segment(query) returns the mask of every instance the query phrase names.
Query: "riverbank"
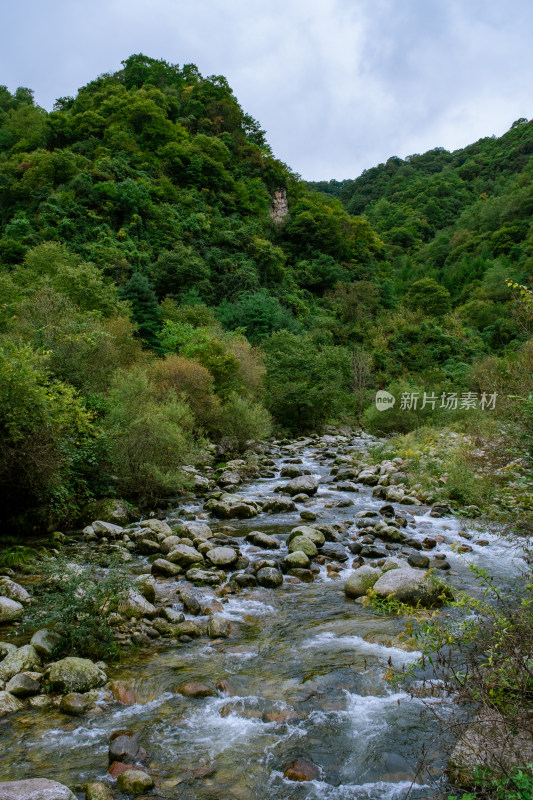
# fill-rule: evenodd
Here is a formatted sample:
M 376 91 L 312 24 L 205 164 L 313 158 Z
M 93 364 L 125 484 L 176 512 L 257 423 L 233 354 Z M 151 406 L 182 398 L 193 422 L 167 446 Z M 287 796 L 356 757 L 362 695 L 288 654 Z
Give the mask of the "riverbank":
M 448 754 L 435 725 L 420 720 L 423 702 L 407 692 L 389 689 L 385 680 L 389 660 L 395 668 L 418 660 L 403 617 L 385 617 L 364 600 L 365 592 L 346 597 L 344 584 L 364 567 L 386 583 L 396 576 L 416 577 L 412 597 L 401 595 L 406 602 L 418 603 L 425 588 L 439 576 L 437 593 L 423 593 L 428 605 L 441 603 L 444 589 L 477 591 L 469 563 L 488 568 L 502 587 L 513 583 L 521 570 L 522 558 L 493 533 L 473 529 L 425 487 L 409 486 L 407 457 L 374 457 L 383 444 L 369 436 L 348 433 L 268 443 L 252 459 L 229 462 L 223 469 L 190 474 L 198 492 L 181 498 L 179 506 L 124 526 L 98 519 L 81 532 L 69 534 L 57 552 L 73 573 L 96 560 L 95 582 L 103 581 L 111 568 L 123 577 L 124 596 L 108 620 L 123 658 L 115 664 L 86 665 L 96 685 L 61 685 L 51 678 L 63 665 L 48 652 L 24 670 L 39 686 L 12 716 L 6 716 L 11 762 L 0 764 L 2 781 L 36 778 L 59 780 L 82 796 L 86 784 L 102 783 L 114 792 L 128 789 L 116 770 L 145 772 L 158 796 L 205 798 L 224 795 L 253 799 L 267 792 L 276 797 L 401 798 L 410 786 L 414 798 L 436 797 Z M 129 756 L 113 751 L 111 737 L 118 729 L 130 730 Z M 14 624 L 2 638 L 24 650 L 28 637 Z M 419 748 L 430 739 L 434 758 L 419 772 Z M 10 577 L 29 587 L 35 580 L 30 568 Z

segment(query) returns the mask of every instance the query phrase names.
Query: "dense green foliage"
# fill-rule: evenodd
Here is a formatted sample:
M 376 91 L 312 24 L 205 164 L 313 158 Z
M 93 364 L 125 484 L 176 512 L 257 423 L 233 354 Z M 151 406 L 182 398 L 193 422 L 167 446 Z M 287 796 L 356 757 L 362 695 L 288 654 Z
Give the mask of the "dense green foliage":
M 532 269 L 533 127 L 520 120 L 501 140 L 487 139 L 454 154 L 438 150 L 402 161 L 395 158 L 351 181 L 306 185 L 273 155 L 257 122 L 243 111 L 223 76 L 203 77 L 194 65 L 178 66 L 134 54 L 118 73 L 99 76 L 72 97 L 60 98 L 51 114 L 36 106 L 30 89 L 0 90 L 0 491 L 10 499 L 4 509 L 11 523 L 24 511 L 36 521 L 74 520 L 85 502 L 95 496 L 118 494 L 149 500 L 176 492 L 185 482 L 183 467 L 211 458 L 214 443 L 223 451 L 240 450 L 274 430 L 309 431 L 335 419 L 359 420 L 374 391 L 394 381 L 399 390 L 461 391 L 476 384 L 487 360 L 517 358 L 531 330 L 531 314 L 508 281 L 527 287 Z M 407 430 L 424 422 L 418 414 L 391 415 L 384 429 Z M 271 213 L 274 195 L 287 199 L 287 213 L 274 219 Z M 379 431 L 381 423 L 366 411 L 368 427 Z

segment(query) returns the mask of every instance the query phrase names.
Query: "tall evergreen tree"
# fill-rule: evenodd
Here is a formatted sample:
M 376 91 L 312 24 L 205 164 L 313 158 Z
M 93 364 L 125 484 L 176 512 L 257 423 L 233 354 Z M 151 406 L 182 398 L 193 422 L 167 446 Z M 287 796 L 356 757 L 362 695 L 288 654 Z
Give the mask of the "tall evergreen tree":
M 120 299 L 128 301 L 131 306 L 133 318 L 138 328 L 138 334 L 148 348 L 158 352 L 162 350 L 159 338 L 159 334 L 161 326 L 161 313 L 155 292 L 147 277 L 136 271 L 127 283 L 118 290 Z

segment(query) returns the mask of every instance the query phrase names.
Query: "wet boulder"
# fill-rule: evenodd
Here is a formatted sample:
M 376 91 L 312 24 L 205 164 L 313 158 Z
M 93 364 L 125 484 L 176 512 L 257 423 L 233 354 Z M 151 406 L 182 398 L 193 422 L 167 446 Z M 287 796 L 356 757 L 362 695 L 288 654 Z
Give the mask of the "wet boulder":
M 430 572 L 430 575 L 406 565 L 398 569 L 393 569 L 382 575 L 372 588 L 378 597 L 385 598 L 393 597 L 399 601 L 413 605 L 419 603 L 423 606 L 437 606 L 442 605 L 442 598 L 443 588 Z
M 101 782 L 95 782 L 86 785 L 86 800 L 113 800 L 113 794 L 109 786 Z
M 213 535 L 213 534 L 210 528 L 206 523 L 200 522 L 189 521 L 182 524 L 179 530 L 180 535 L 192 539 L 193 541 L 197 539 L 206 540 L 210 539 Z
M 201 569 L 196 567 L 192 567 L 186 572 L 185 576 L 188 580 L 194 583 L 205 584 L 215 586 L 220 585 L 227 578 L 224 574 L 217 571 L 212 571 Z
M 293 553 L 297 551 L 301 551 L 306 554 L 310 559 L 318 555 L 318 551 L 316 545 L 311 540 L 304 536 L 295 536 L 290 542 L 288 546 L 289 552 Z
M 247 534 L 246 539 L 252 542 L 255 546 L 267 549 L 279 549 L 281 545 L 280 541 L 275 537 L 269 535 L 263 532 L 257 531 L 253 531 Z
M 408 556 L 408 563 L 411 567 L 421 569 L 426 569 L 429 567 L 430 561 L 428 557 L 417 551 L 413 551 Z
M 160 546 L 161 550 L 164 554 L 168 554 L 180 544 L 182 537 L 175 535 L 171 535 L 162 540 Z
M 8 597 L 0 596 L 0 624 L 12 622 L 21 618 L 24 612 L 24 608 L 21 603 Z
M 258 570 L 256 574 L 256 578 L 259 585 L 268 588 L 275 588 L 279 586 L 283 583 L 283 577 L 281 572 L 277 569 L 273 567 L 269 567 L 265 566 Z
M 0 691 L 0 717 L 22 710 L 24 708 L 24 704 L 16 697 L 7 691 Z M 0 784 L 0 789 L 1 791 L 2 784 Z M 0 793 L 0 799 L 2 796 Z
M 62 638 L 60 634 L 55 631 L 48 629 L 41 629 L 32 636 L 31 644 L 42 658 L 49 658 L 60 643 Z
M 344 547 L 341 544 L 327 543 L 321 548 L 321 554 L 327 557 L 342 563 L 348 560 L 348 556 Z
M 9 578 L 4 576 L 0 576 L 0 596 L 8 598 L 22 604 L 28 604 L 31 600 L 30 594 L 20 585 Z
M 268 499 L 264 505 L 262 510 L 268 513 L 288 513 L 296 510 L 296 504 L 292 499 L 284 497 L 280 497 L 276 498 Z
M 209 550 L 206 554 L 206 557 L 209 562 L 215 566 L 222 568 L 229 568 L 237 561 L 239 554 L 231 547 L 220 546 Z
M 95 702 L 93 698 L 86 694 L 73 692 L 62 697 L 60 704 L 60 710 L 65 713 L 71 716 L 80 716 L 86 713 L 95 706 Z
M 52 690 L 62 694 L 73 692 L 83 693 L 102 686 L 107 681 L 107 676 L 95 663 L 88 659 L 73 657 L 68 657 L 59 661 L 55 662 L 50 666 L 48 674 L 48 680 L 51 686 Z
M 39 694 L 41 690 L 41 676 L 39 673 L 27 672 L 19 673 L 9 680 L 6 686 L 6 691 L 17 697 L 27 697 Z
M 365 469 L 359 473 L 357 478 L 358 482 L 362 483 L 368 486 L 373 486 L 377 485 L 379 478 L 376 473 L 369 469 Z
M 182 570 L 180 566 L 165 559 L 160 558 L 151 563 L 151 571 L 154 576 L 169 577 L 174 577 L 179 574 Z
M 216 696 L 216 690 L 200 682 L 188 682 L 178 687 L 178 693 L 186 697 L 197 698 L 202 698 L 212 696 Z
M 179 544 L 167 555 L 167 560 L 181 567 L 186 568 L 194 564 L 204 563 L 204 556 L 194 548 L 187 545 Z
M 241 573 L 234 574 L 232 578 L 232 582 L 236 584 L 240 589 L 251 588 L 257 586 L 257 578 L 252 574 L 245 572 L 239 572 Z
M 298 536 L 303 536 L 313 542 L 317 548 L 325 544 L 325 536 L 321 531 L 315 528 L 307 526 L 299 526 L 293 529 L 292 529 L 287 539 L 287 543 L 288 543 Z
M 284 477 L 292 479 L 302 476 L 304 473 L 304 469 L 294 464 L 287 464 L 282 467 L 280 473 L 281 477 Z
M 71 792 L 69 788 L 55 781 L 46 779 L 39 778 L 18 781 L 6 782 L 0 782 L 0 800 L 76 800 L 75 795 Z
M 117 787 L 124 793 L 135 796 L 147 791 L 154 787 L 154 781 L 152 777 L 143 770 L 135 769 L 122 772 L 117 779 Z
M 381 576 L 381 571 L 368 565 L 363 565 L 349 576 L 344 585 L 344 591 L 347 597 L 352 598 L 357 598 L 366 595 L 367 591 L 373 587 Z
M 309 557 L 302 551 L 295 551 L 288 554 L 284 557 L 282 564 L 282 569 L 288 570 L 297 568 L 304 569 L 308 569 L 311 563 Z
M 307 583 L 313 582 L 315 576 L 313 572 L 309 569 L 301 568 L 292 568 L 286 573 L 290 576 L 297 578 L 301 581 Z
M 283 486 L 281 488 L 282 491 L 292 496 L 294 496 L 302 493 L 308 496 L 315 495 L 318 489 L 319 483 L 319 479 L 313 475 L 303 475 L 293 479 Z
M 94 534 L 100 538 L 109 538 L 113 539 L 123 534 L 124 529 L 119 525 L 101 520 L 95 520 L 91 525 Z
M 157 609 L 139 592 L 131 588 L 126 597 L 120 602 L 117 612 L 128 618 L 155 617 L 157 613 Z
M 146 758 L 146 753 L 139 743 L 137 736 L 128 730 L 118 730 L 111 734 L 108 752 L 109 763 L 118 762 L 125 764 L 133 764 Z
M 241 477 L 238 472 L 229 470 L 227 470 L 221 474 L 217 482 L 222 487 L 235 486 L 239 485 L 242 481 Z
M 314 762 L 309 759 L 300 757 L 296 759 L 284 772 L 284 778 L 292 781 L 303 782 L 318 780 L 320 777 L 320 769 Z
M 404 542 L 407 538 L 405 534 L 396 527 L 391 525 L 380 527 L 376 528 L 376 533 L 378 537 L 384 541 L 387 541 L 393 543 L 400 543 Z
M 232 631 L 232 625 L 230 621 L 221 615 L 215 614 L 209 619 L 208 631 L 210 638 L 214 639 L 217 638 L 225 638 L 231 635 Z
M 137 578 L 135 582 L 138 592 L 150 603 L 154 603 L 156 596 L 156 583 L 154 577 L 151 575 L 143 574 Z
M 150 519 L 144 520 L 140 523 L 141 528 L 147 528 L 151 531 L 156 534 L 163 534 L 167 536 L 172 535 L 172 530 L 168 524 L 164 521 L 157 519 Z
M 19 673 L 32 670 L 36 667 L 40 666 L 40 658 L 35 648 L 31 645 L 26 645 L 20 648 L 6 656 L 0 664 L 0 681 L 8 681 L 13 677 Z
M 259 513 L 260 509 L 258 505 L 255 501 L 245 498 L 239 495 L 223 494 L 219 500 L 212 504 L 211 511 L 214 516 L 223 519 L 229 519 L 233 518 L 240 519 L 247 519 L 255 516 Z

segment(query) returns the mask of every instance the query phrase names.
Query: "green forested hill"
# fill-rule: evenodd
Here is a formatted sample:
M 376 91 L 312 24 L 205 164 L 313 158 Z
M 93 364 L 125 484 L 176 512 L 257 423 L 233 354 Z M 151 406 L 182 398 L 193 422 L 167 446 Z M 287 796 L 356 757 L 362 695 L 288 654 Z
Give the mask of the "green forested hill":
M 517 304 L 507 279 L 526 284 L 531 272 L 532 126 L 520 120 L 502 140 L 486 139 L 456 154 L 438 150 L 403 161 L 395 158 L 351 181 L 306 185 L 272 154 L 260 125 L 243 111 L 223 76 L 203 77 L 193 64 L 182 67 L 134 54 L 117 74 L 100 76 L 72 97 L 60 98 L 50 114 L 36 105 L 30 89 L 0 90 L 0 486 L 7 520 L 74 520 L 87 499 L 110 494 L 151 499 L 177 491 L 186 478 L 182 466 L 211 458 L 215 445 L 221 453 L 246 450 L 248 440 L 262 438 L 272 430 L 311 431 L 331 420 L 359 420 L 375 389 L 389 385 L 464 388 L 475 382 L 475 370 L 487 357 L 514 358 L 529 336 L 523 305 Z M 395 420 L 398 428 L 418 425 L 418 415 Z M 377 425 L 370 410 L 362 416 L 370 427 Z
M 452 152 L 439 148 L 403 159 L 393 157 L 354 180 L 322 182 L 308 185 L 324 193 L 340 198 L 349 214 L 363 214 L 383 239 L 393 271 L 396 290 L 401 295 L 415 279 L 431 276 L 447 288 L 466 321 L 482 332 L 492 346 L 506 345 L 516 334 L 501 303 L 509 294 L 504 282 L 506 276 L 526 285 L 533 275 L 533 123 L 521 118 L 501 138 L 487 137 L 465 148 Z

